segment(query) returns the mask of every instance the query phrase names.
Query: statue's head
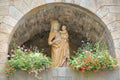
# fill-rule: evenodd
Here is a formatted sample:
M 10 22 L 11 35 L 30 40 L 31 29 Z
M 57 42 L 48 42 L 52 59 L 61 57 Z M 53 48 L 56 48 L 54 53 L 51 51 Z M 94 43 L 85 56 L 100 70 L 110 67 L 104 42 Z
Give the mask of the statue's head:
M 64 24 L 62 27 L 62 30 L 66 30 L 66 26 Z
M 58 20 L 51 20 L 51 31 L 59 31 L 60 29 L 60 22 L 59 24 Z

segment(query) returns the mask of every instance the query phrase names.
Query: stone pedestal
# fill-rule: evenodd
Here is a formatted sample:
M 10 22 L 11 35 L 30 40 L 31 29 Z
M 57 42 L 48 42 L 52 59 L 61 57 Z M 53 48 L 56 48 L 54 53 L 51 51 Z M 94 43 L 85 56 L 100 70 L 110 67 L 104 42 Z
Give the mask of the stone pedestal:
M 22 80 L 20 79 L 25 80 L 120 80 L 119 76 L 119 72 L 118 74 L 119 71 L 105 71 L 97 73 L 92 72 L 86 73 L 82 74 L 84 73 L 78 72 L 77 72 L 68 68 L 64 67 L 60 68 L 54 68 L 50 69 L 47 71 L 45 71 L 39 74 L 39 78 L 41 79 L 36 78 L 33 76 L 25 72 L 21 71 L 16 72 L 15 75 L 11 76 L 12 77 L 8 79 L 10 80 Z

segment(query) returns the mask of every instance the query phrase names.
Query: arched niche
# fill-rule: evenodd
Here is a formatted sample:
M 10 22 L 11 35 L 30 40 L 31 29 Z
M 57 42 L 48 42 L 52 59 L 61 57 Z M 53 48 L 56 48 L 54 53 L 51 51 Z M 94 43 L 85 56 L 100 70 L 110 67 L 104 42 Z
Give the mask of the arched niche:
M 15 43 L 18 45 L 23 45 L 23 44 L 28 47 L 32 46 L 32 47 L 36 46 L 40 49 L 45 49 L 45 53 L 49 55 L 50 55 L 50 47 L 47 42 L 48 37 L 50 30 L 50 21 L 51 19 L 55 19 L 59 21 L 61 25 L 65 25 L 67 26 L 68 34 L 69 32 L 70 48 L 71 52 L 77 50 L 77 48 L 81 46 L 82 42 L 80 41 L 84 40 L 85 42 L 88 41 L 92 42 L 93 44 L 97 42 L 104 43 L 106 43 L 109 49 L 111 54 L 115 57 L 112 39 L 109 31 L 103 21 L 93 13 L 88 10 L 84 8 L 73 4 L 63 3 L 50 3 L 48 4 L 37 7 L 33 9 L 22 17 L 22 19 L 17 23 L 16 28 L 10 43 L 10 50 L 13 46 L 13 43 Z

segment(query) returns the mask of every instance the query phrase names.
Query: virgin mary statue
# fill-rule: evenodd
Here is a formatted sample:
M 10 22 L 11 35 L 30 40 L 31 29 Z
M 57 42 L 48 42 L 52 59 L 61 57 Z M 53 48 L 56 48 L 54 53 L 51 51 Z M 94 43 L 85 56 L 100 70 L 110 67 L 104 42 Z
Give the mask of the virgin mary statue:
M 53 20 L 52 22 L 51 20 L 51 29 L 48 40 L 48 44 L 51 45 L 51 51 L 52 63 L 52 67 L 61 67 L 67 65 L 67 62 L 69 58 L 69 47 L 68 38 L 68 34 L 66 28 L 66 26 L 63 26 L 62 31 L 60 31 L 60 25 L 58 21 L 57 20 Z

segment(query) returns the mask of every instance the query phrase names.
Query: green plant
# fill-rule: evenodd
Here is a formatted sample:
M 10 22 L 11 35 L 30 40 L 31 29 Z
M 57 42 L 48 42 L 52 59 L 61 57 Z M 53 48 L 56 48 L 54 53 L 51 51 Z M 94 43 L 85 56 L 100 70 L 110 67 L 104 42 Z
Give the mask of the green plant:
M 51 63 L 50 58 L 46 57 L 47 56 L 43 54 L 43 51 L 39 52 L 37 49 L 37 48 L 32 49 L 34 50 L 26 49 L 23 47 L 19 48 L 21 47 L 14 49 L 16 50 L 11 50 L 10 56 L 9 54 L 8 57 L 11 58 L 7 61 L 5 69 L 5 73 L 8 78 L 10 74 L 12 74 L 18 70 L 22 70 L 27 72 L 36 76 L 37 75 L 44 70 L 47 70 L 45 69 L 51 65 Z
M 96 43 L 93 47 L 92 44 L 88 43 L 87 44 L 80 48 L 77 48 L 79 49 L 75 52 L 76 56 L 72 57 L 69 61 L 69 67 L 75 70 L 83 72 L 83 73 L 89 71 L 98 72 L 104 70 L 116 70 L 118 67 L 117 61 L 112 57 L 111 56 L 106 47 L 102 48 L 101 49 L 98 43 Z

